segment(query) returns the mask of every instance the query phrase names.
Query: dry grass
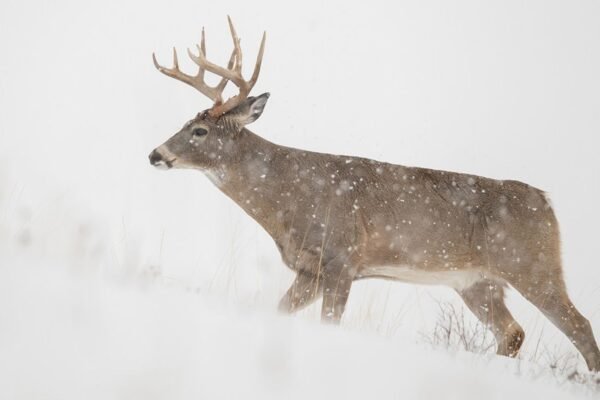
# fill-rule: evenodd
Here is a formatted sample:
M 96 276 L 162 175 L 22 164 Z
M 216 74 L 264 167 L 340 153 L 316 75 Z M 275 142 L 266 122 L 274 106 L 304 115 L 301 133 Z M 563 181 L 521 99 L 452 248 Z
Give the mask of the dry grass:
M 559 386 L 576 385 L 582 390 L 594 396 L 600 395 L 600 374 L 593 374 L 586 371 L 582 372 L 577 367 L 584 364 L 581 355 L 574 350 L 564 350 L 559 346 L 549 347 L 543 344 L 543 330 L 538 337 L 533 352 L 527 353 L 522 350 L 516 361 L 516 373 L 534 379 L 539 379 L 550 375 Z M 495 354 L 496 344 L 493 336 L 486 326 L 475 318 L 462 306 L 456 306 L 449 302 L 438 302 L 438 317 L 432 332 L 420 332 L 421 339 L 435 348 L 453 351 L 466 351 L 481 354 Z M 527 363 L 531 366 L 525 369 L 523 363 Z
M 464 307 L 457 307 L 453 304 L 448 302 L 438 302 L 438 317 L 432 332 L 428 333 L 421 332 L 421 337 L 424 342 L 428 343 L 437 348 L 442 348 L 454 351 L 466 351 L 481 354 L 489 353 L 495 351 L 495 342 L 493 337 L 487 328 L 469 315 L 466 316 Z

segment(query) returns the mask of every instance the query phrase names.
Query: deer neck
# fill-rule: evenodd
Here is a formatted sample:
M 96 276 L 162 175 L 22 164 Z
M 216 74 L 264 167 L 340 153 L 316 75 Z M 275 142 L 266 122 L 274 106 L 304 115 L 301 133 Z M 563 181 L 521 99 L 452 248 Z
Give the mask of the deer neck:
M 277 145 L 245 129 L 236 146 L 237 153 L 232 155 L 227 163 L 205 172 L 208 178 L 225 194 L 235 202 L 268 231 L 272 230 L 269 223 L 274 217 L 285 205 L 279 200 L 278 191 L 281 186 L 275 178 L 287 169 L 281 162 L 286 159 L 285 154 L 292 149 Z

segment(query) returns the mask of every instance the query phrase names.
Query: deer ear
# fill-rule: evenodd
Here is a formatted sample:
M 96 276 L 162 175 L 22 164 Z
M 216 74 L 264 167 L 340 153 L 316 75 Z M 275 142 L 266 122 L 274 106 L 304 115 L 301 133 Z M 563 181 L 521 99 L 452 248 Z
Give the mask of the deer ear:
M 270 94 L 268 92 L 256 97 L 251 97 L 246 100 L 246 106 L 244 112 L 240 117 L 242 125 L 246 125 L 251 123 L 257 120 L 261 115 L 263 111 Z

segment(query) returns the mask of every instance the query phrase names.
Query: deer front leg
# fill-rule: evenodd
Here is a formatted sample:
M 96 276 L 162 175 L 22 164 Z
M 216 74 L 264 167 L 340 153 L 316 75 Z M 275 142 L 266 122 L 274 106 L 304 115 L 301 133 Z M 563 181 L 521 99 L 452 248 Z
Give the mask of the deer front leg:
M 325 266 L 321 278 L 323 281 L 323 300 L 321 316 L 322 322 L 335 324 L 339 324 L 344 311 L 349 294 L 354 275 L 354 268 L 347 264 L 332 261 Z
M 323 286 L 322 281 L 314 275 L 307 272 L 300 271 L 289 289 L 279 302 L 279 311 L 286 313 L 292 313 L 300 310 L 315 302 L 321 295 Z

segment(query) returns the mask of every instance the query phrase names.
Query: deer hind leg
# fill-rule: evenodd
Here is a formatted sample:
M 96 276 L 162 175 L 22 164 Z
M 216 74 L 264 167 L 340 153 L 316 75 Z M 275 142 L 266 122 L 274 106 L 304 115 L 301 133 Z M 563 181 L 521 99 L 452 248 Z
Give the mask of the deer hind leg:
M 291 313 L 301 310 L 313 303 L 321 297 L 323 290 L 322 280 L 317 279 L 316 275 L 304 271 L 300 271 L 290 287 L 280 301 L 278 309 L 282 312 Z
M 590 323 L 575 307 L 568 296 L 564 282 L 560 273 L 561 269 L 548 269 L 541 265 L 534 265 L 526 279 L 521 278 L 513 279 L 510 282 L 523 296 L 540 310 L 548 319 L 568 337 L 582 355 L 591 371 L 600 371 L 600 351 L 594 337 Z
M 510 357 L 516 357 L 523 342 L 525 334 L 520 325 L 516 322 L 507 308 L 504 301 L 504 289 L 501 283 L 486 279 L 475 283 L 469 287 L 458 292 L 465 303 L 468 307 L 483 324 L 490 327 L 496 339 L 497 345 L 497 354 Z

